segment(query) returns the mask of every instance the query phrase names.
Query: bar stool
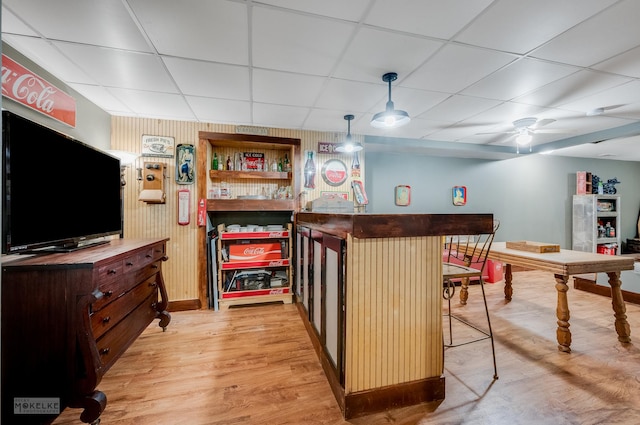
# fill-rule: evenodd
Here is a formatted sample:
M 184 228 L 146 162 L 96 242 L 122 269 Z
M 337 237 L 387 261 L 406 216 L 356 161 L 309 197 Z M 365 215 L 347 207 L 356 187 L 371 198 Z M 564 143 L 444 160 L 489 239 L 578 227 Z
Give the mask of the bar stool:
M 494 220 L 493 232 L 486 234 L 464 235 L 454 235 L 446 237 L 445 242 L 443 260 L 443 298 L 448 302 L 448 309 L 445 315 L 448 319 L 449 334 L 448 343 L 443 340 L 444 348 L 450 348 L 490 339 L 493 359 L 494 373 L 493 379 L 498 379 L 493 333 L 484 288 L 484 281 L 482 276 L 490 249 L 496 232 L 499 226 L 499 221 Z M 460 282 L 466 286 L 469 281 L 477 281 L 481 289 L 487 321 L 487 329 L 472 323 L 457 315 L 451 313 L 451 300 L 455 294 L 456 283 Z M 453 319 L 472 328 L 483 336 L 478 337 L 464 338 L 454 343 L 453 332 Z

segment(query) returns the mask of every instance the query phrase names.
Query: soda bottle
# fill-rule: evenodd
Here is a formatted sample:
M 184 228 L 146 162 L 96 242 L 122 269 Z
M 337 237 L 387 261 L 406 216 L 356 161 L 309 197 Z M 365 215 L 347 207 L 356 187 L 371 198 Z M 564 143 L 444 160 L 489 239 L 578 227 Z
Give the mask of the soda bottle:
M 311 189 L 315 188 L 315 181 L 316 167 L 313 158 L 313 151 L 308 151 L 306 160 L 304 168 L 304 187 L 307 188 L 311 188 Z
M 218 170 L 218 160 L 217 153 L 214 153 L 212 160 L 212 169 L 214 170 Z

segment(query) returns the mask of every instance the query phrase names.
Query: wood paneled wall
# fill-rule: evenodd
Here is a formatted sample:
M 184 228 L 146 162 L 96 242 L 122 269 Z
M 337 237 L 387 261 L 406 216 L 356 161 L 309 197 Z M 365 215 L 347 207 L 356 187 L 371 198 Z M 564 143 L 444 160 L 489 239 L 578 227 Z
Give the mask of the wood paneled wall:
M 347 341 L 353 342 L 346 346 L 346 374 L 345 390 L 347 394 L 438 376 L 443 373 L 441 304 L 442 300 L 441 237 L 431 237 L 356 239 L 349 235 L 347 241 L 347 279 L 349 283 L 346 294 L 347 304 Z
M 206 276 L 198 276 L 198 262 L 207 260 L 198 256 L 197 221 L 197 199 L 195 185 L 177 185 L 175 177 L 175 158 L 138 157 L 135 163 L 128 167 L 125 172 L 126 185 L 124 189 L 124 237 L 129 238 L 170 237 L 167 247 L 169 259 L 163 266 L 169 301 L 199 300 L 199 287 L 206 285 Z M 141 154 L 142 135 L 153 135 L 174 137 L 176 145 L 183 143 L 198 145 L 198 133 L 202 131 L 230 133 L 234 134 L 236 129 L 233 125 L 114 116 L 112 120 L 111 148 Z M 142 168 L 145 161 L 154 161 L 166 164 L 166 204 L 148 204 L 137 200 L 143 183 L 137 180 L 137 168 Z M 343 133 L 307 131 L 268 128 L 268 136 L 276 137 L 297 138 L 301 140 L 301 155 L 307 150 L 317 151 L 317 145 L 319 141 L 339 143 Z M 341 159 L 350 170 L 352 158 L 350 154 L 336 154 L 315 154 L 317 171 L 316 176 L 316 188 L 304 194 L 302 200 L 306 202 L 319 197 L 323 191 L 349 192 L 349 199 L 353 199 L 350 178 L 340 187 L 328 186 L 319 174 L 324 161 L 334 158 Z M 190 216 L 190 224 L 182 226 L 177 223 L 177 191 L 184 188 L 191 189 Z M 358 179 L 364 181 L 365 172 L 364 153 L 359 152 L 361 175 Z M 210 165 L 211 149 L 206 152 L 196 152 L 196 156 L 206 155 L 206 164 Z M 364 143 L 364 137 L 353 135 L 354 140 Z M 296 178 L 303 179 L 301 172 Z M 295 162 L 304 158 L 294 158 Z

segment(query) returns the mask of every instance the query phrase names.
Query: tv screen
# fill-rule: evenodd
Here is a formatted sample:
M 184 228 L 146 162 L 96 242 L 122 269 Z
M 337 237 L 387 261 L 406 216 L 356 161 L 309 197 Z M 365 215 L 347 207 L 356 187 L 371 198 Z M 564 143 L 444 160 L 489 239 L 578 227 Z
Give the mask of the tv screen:
M 3 239 L 2 250 L 3 254 L 46 248 L 53 250 L 69 250 L 121 232 L 121 201 L 120 164 L 119 159 L 84 143 L 7 111 L 2 111 L 3 174 Z

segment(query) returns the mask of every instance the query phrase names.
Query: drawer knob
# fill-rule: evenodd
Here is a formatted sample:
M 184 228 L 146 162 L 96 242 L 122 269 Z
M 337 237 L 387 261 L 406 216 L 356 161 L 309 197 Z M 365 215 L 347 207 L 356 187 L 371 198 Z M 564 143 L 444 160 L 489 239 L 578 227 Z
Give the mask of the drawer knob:
M 110 317 L 108 316 L 104 317 L 102 320 L 104 324 L 105 322 L 105 324 L 109 322 L 110 321 Z
M 151 267 L 154 269 L 158 269 L 158 265 L 157 264 L 153 264 Z
M 105 292 L 102 294 L 106 297 L 109 297 L 113 295 L 113 291 L 111 290 L 109 290 Z
M 128 266 L 133 266 L 133 262 L 128 261 L 126 264 Z
M 110 350 L 110 348 L 108 347 L 101 349 L 100 352 L 101 355 L 105 355 L 109 354 Z
M 148 254 L 146 254 L 146 258 L 152 258 L 152 255 Z
M 150 282 L 149 285 L 151 287 L 155 287 L 157 286 L 157 282 L 153 281 L 155 282 Z
M 109 270 L 108 270 L 107 274 L 111 274 L 110 275 L 118 273 L 117 272 L 117 270 L 115 269 L 111 269 Z

